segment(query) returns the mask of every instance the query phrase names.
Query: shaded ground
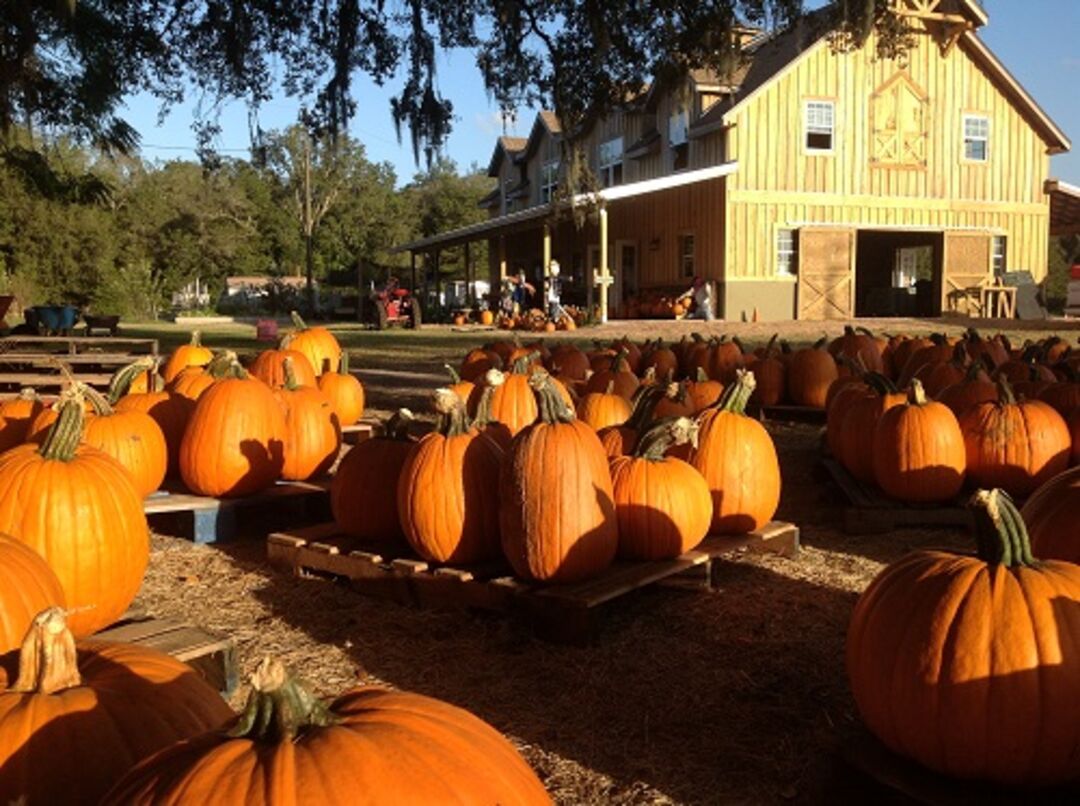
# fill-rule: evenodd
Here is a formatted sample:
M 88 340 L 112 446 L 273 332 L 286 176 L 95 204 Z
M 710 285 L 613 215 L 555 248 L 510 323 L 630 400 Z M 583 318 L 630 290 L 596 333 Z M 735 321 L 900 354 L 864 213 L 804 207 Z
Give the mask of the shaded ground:
M 560 803 L 829 802 L 833 750 L 858 728 L 843 669 L 844 636 L 854 599 L 882 566 L 917 545 L 965 545 L 966 537 L 945 532 L 904 531 L 870 538 L 840 533 L 832 491 L 814 474 L 819 430 L 809 425 L 770 426 L 782 458 L 784 490 L 779 517 L 800 524 L 805 548 L 798 559 L 750 555 L 734 558 L 723 573 L 721 589 L 712 594 L 663 588 L 643 591 L 609 607 L 594 645 L 580 649 L 542 643 L 508 619 L 484 615 L 422 612 L 365 598 L 329 582 L 294 579 L 268 569 L 260 541 L 208 549 L 167 537 L 155 537 L 151 565 L 138 603 L 156 615 L 180 617 L 235 637 L 244 675 L 267 653 L 279 655 L 328 695 L 362 678 L 440 697 L 472 710 L 512 737 Z M 372 334 L 342 328 L 339 333 L 364 373 L 371 401 L 379 410 L 404 405 L 422 408 L 444 362 L 492 334 L 460 334 L 442 330 Z M 618 326 L 574 335 L 583 338 L 652 334 L 682 325 L 649 323 L 647 329 Z M 811 340 L 823 330 L 818 324 L 787 328 L 793 340 Z M 770 326 L 748 325 L 738 329 L 752 340 L 772 333 Z

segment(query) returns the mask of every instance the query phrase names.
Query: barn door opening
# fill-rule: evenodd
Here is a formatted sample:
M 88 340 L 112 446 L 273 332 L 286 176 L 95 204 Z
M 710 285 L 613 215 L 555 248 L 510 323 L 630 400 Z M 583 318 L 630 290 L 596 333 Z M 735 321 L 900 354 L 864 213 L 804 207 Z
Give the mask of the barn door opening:
M 927 231 L 883 230 L 859 230 L 857 240 L 855 313 L 858 317 L 919 316 L 937 316 L 940 312 L 938 305 L 940 295 L 936 278 L 940 273 L 941 258 L 940 233 Z
M 830 227 L 804 227 L 799 230 L 798 243 L 797 318 L 810 320 L 849 319 L 854 316 L 854 265 L 856 250 L 856 231 L 850 228 Z

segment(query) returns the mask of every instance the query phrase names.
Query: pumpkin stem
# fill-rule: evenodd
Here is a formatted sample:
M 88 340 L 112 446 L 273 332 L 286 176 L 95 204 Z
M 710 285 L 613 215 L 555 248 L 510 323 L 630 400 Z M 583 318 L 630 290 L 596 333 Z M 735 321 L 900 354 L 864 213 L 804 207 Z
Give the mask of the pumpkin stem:
M 294 364 L 293 360 L 291 356 L 286 356 L 282 361 L 283 372 L 285 377 L 284 384 L 285 391 L 296 391 L 299 387 L 296 376 Z
M 894 394 L 898 393 L 898 389 L 893 381 L 880 373 L 870 371 L 864 374 L 864 376 L 860 379 L 864 382 L 879 395 Z
M 383 428 L 385 437 L 391 439 L 399 441 L 405 441 L 409 439 L 408 431 L 410 424 L 415 418 L 411 411 L 406 408 L 400 408 L 385 421 Z
M 298 312 L 299 311 L 294 310 L 290 312 L 291 320 L 295 328 L 301 332 L 309 328 Z
M 828 341 L 828 335 L 826 334 L 812 345 L 812 349 L 824 349 Z
M 768 342 L 765 348 L 763 358 L 766 359 L 772 357 L 779 334 L 775 332 Z
M 1006 376 L 1002 373 L 997 380 L 997 384 L 999 393 L 999 403 L 1002 405 L 1016 405 L 1017 401 L 1014 391 Z
M 346 376 L 350 374 L 350 369 L 349 371 L 350 363 L 349 354 L 347 350 L 342 350 L 339 365 L 339 374 Z
M 340 721 L 306 686 L 288 673 L 280 661 L 267 657 L 260 664 L 251 677 L 252 690 L 238 721 L 227 733 L 231 737 L 276 744 L 292 741 L 307 728 L 332 726 Z
M 193 330 L 190 335 L 189 345 L 193 347 L 201 347 L 201 331 L 197 330 Z
M 83 390 L 76 387 L 66 393 L 65 400 L 60 404 L 58 418 L 51 426 L 38 452 L 44 459 L 67 462 L 72 460 L 83 435 L 84 417 L 84 399 Z
M 613 373 L 629 371 L 627 358 L 628 352 L 624 347 L 620 347 L 616 355 L 612 357 L 610 368 Z
M 710 379 L 707 373 L 703 367 L 698 366 L 696 370 L 696 382 L 701 383 L 709 381 Z
M 656 382 L 656 370 L 655 366 L 649 366 L 642 375 L 641 382 L 642 385 L 650 385 Z M 673 373 L 673 370 L 669 371 Z
M 613 394 L 614 386 L 614 381 L 610 380 L 607 384 L 605 389 L 604 394 L 609 396 Z
M 513 362 L 511 371 L 515 374 L 524 374 L 528 373 L 530 365 L 534 363 L 538 359 L 540 355 L 538 351 L 533 351 L 525 355 L 519 357 Z
M 990 565 L 1003 565 L 1008 568 L 1023 566 L 1034 566 L 1038 563 L 1032 554 L 1028 532 L 1019 511 L 1010 496 L 1002 489 L 977 491 L 968 504 L 975 517 L 975 531 L 978 557 Z
M 19 651 L 19 671 L 17 680 L 10 690 L 19 693 L 51 694 L 81 685 L 82 681 L 77 667 L 77 655 L 74 638 L 67 626 L 65 611 L 58 607 L 51 607 L 36 616 L 30 626 Z
M 116 371 L 110 380 L 107 396 L 110 403 L 114 405 L 125 395 L 129 393 L 130 388 L 137 377 L 143 373 L 154 372 L 158 364 L 158 359 L 147 355 Z M 157 379 L 156 372 L 153 378 Z
M 726 388 L 718 400 L 711 408 L 738 414 L 745 414 L 745 409 L 756 386 L 756 380 L 752 371 L 739 369 L 736 373 L 736 381 Z
M 923 406 L 928 403 L 928 399 L 921 381 L 916 378 L 911 380 L 909 388 L 909 402 L 914 405 Z
M 80 390 L 85 397 L 90 403 L 95 414 L 99 416 L 111 416 L 114 412 L 113 408 L 106 396 L 89 386 L 80 382 Z
M 652 422 L 654 410 L 659 403 L 666 395 L 666 388 L 661 385 L 640 386 L 634 401 L 634 405 L 630 416 L 623 425 L 639 433 L 645 429 L 648 424 Z
M 217 355 L 202 369 L 216 379 L 221 379 L 231 375 L 235 372 L 235 368 L 239 366 L 238 356 L 234 351 L 228 350 L 224 350 Z
M 436 431 L 444 436 L 451 437 L 463 435 L 469 431 L 469 424 L 464 403 L 458 395 L 449 388 L 438 388 L 433 394 L 434 408 L 438 416 Z
M 443 363 L 445 368 L 450 377 L 452 385 L 455 385 L 461 382 L 461 378 L 460 374 L 453 366 L 448 363 Z
M 665 458 L 665 454 L 672 446 L 690 443 L 692 447 L 697 448 L 697 444 L 699 425 L 689 417 L 675 417 L 660 420 L 641 436 L 634 451 L 634 456 L 651 461 L 660 461 Z
M 548 424 L 573 422 L 576 418 L 574 411 L 568 406 L 549 375 L 546 371 L 541 370 L 532 374 L 529 378 L 529 384 L 537 396 L 540 420 Z

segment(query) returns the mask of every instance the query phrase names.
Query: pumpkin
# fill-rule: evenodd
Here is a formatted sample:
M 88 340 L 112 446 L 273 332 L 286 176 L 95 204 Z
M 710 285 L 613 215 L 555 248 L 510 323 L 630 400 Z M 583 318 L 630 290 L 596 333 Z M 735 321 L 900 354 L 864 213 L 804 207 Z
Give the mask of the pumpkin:
M 470 416 L 474 415 L 482 393 L 482 388 L 472 381 L 463 380 L 457 370 L 447 362 L 443 364 L 450 378 L 449 389 L 459 396 L 466 405 L 466 409 Z
M 636 374 L 642 371 L 641 361 L 642 357 L 642 349 L 625 335 L 620 339 L 615 340 L 610 346 L 615 353 L 621 352 L 625 353 L 625 360 L 631 372 Z
M 830 385 L 839 377 L 836 361 L 825 348 L 824 337 L 811 347 L 796 351 L 791 358 L 788 366 L 787 379 L 788 393 L 793 403 L 800 406 L 822 409 L 826 408 L 826 399 Z
M 658 339 L 655 344 L 649 347 L 642 355 L 641 371 L 652 367 L 658 377 L 664 378 L 677 371 L 678 367 L 678 359 L 674 351 L 664 345 L 662 339 Z
M 868 371 L 882 373 L 884 365 L 880 348 L 872 333 L 864 329 L 857 331 L 852 325 L 845 325 L 843 335 L 832 341 L 829 346 L 829 352 L 837 359 L 842 356 L 852 361 L 858 361 Z
M 728 341 L 726 335 L 714 343 L 708 355 L 708 363 L 707 370 L 710 377 L 726 385 L 733 381 L 737 372 L 744 366 L 744 357 L 742 349 L 737 341 Z
M 296 382 L 302 386 L 317 386 L 318 379 L 307 355 L 294 349 L 268 349 L 259 353 L 248 368 L 248 372 L 254 377 L 262 381 L 275 391 L 285 386 L 284 362 L 286 358 L 291 359 Z
M 409 425 L 414 419 L 409 409 L 400 409 L 383 425 L 383 434 L 360 442 L 346 453 L 339 464 L 330 486 L 330 503 L 335 523 L 346 534 L 365 540 L 404 542 L 405 536 L 401 526 L 397 505 L 397 488 L 402 468 L 414 442 L 408 434 Z
M 238 361 L 236 353 L 231 351 L 224 351 L 214 356 L 213 360 L 204 367 L 190 367 L 183 370 L 170 382 L 165 386 L 169 391 L 186 398 L 195 404 L 203 393 L 211 387 L 215 381 L 233 373 L 233 367 Z
M 166 383 L 170 383 L 185 369 L 191 367 L 197 368 L 206 366 L 214 358 L 213 351 L 201 345 L 201 333 L 196 330 L 191 333 L 189 344 L 178 346 L 167 360 L 162 371 L 162 376 Z
M 33 549 L 21 542 L 0 533 L 0 656 L 18 648 L 36 616 L 49 607 L 63 607 L 65 603 L 64 591 L 59 579 L 45 560 Z
M 485 309 L 480 312 L 479 319 L 481 325 L 486 326 L 491 326 L 494 322 L 494 315 L 491 310 Z
M 342 350 L 337 340 L 329 330 L 321 326 L 308 327 L 297 311 L 292 311 L 291 316 L 295 330 L 282 340 L 282 348 L 303 353 L 308 359 L 316 375 L 320 376 L 338 366 L 341 358 Z
M 516 361 L 511 372 L 506 374 L 494 369 L 487 372 L 485 376 L 486 385 L 494 387 L 490 403 L 490 418 L 506 426 L 513 437 L 535 420 L 538 412 L 535 397 L 529 386 L 529 370 L 530 358 L 526 356 Z
M 624 397 L 614 393 L 614 381 L 609 381 L 606 390 L 602 392 L 589 392 L 583 396 L 577 405 L 576 412 L 579 419 L 597 431 L 610 426 L 621 425 L 630 417 L 632 410 L 631 403 Z
M 1070 365 L 1065 364 L 1065 380 L 1049 385 L 1039 393 L 1038 398 L 1051 406 L 1063 417 L 1067 417 L 1074 411 L 1080 408 L 1080 379 Z M 4 416 L 0 408 L 0 417 Z
M 779 504 L 781 482 L 778 458 L 772 439 L 760 422 L 745 415 L 745 408 L 754 390 L 755 380 L 752 372 L 740 370 L 734 383 L 726 388 L 719 401 L 699 416 L 698 446 L 690 453 L 690 463 L 704 478 L 711 492 L 713 504 L 711 534 L 743 534 L 760 528 L 771 520 Z
M 608 368 L 594 373 L 588 380 L 585 387 L 586 394 L 593 392 L 606 392 L 610 383 L 614 393 L 630 400 L 641 382 L 631 369 L 627 357 L 628 353 L 624 351 L 617 354 L 611 360 Z
M 913 379 L 906 404 L 892 407 L 881 415 L 873 433 L 874 477 L 877 485 L 889 495 L 902 501 L 920 503 L 944 501 L 957 496 L 963 483 L 966 465 L 964 438 L 954 413 L 942 404 L 928 400 L 920 382 Z
M 786 382 L 787 370 L 785 364 L 777 355 L 775 346 L 778 336 L 774 333 L 763 352 L 753 363 L 752 368 L 755 377 L 756 385 L 750 401 L 762 406 L 776 406 L 786 397 Z
M 948 406 L 958 418 L 964 414 L 970 408 L 981 403 L 997 401 L 999 394 L 997 384 L 991 381 L 981 362 L 973 362 L 968 368 L 963 380 L 944 389 L 938 396 L 938 402 Z
M 178 473 L 180 445 L 195 403 L 188 398 L 163 389 L 159 379 L 154 387 L 146 392 L 134 393 L 130 391 L 130 379 L 144 374 L 138 361 L 117 371 L 110 382 L 108 401 L 118 413 L 141 412 L 151 417 L 157 424 L 165 440 L 167 452 L 167 474 Z
M 661 385 L 639 387 L 634 397 L 631 413 L 624 423 L 600 429 L 598 433 L 607 456 L 614 457 L 632 453 L 639 436 L 652 422 L 655 408 L 667 393 L 666 387 Z
M 947 361 L 935 364 L 928 364 L 915 374 L 923 384 L 927 395 L 936 400 L 945 389 L 966 379 L 967 375 L 967 368 L 970 362 L 963 341 L 954 348 L 953 356 Z
M 369 686 L 353 689 L 327 706 L 274 659 L 264 659 L 252 677 L 252 690 L 243 713 L 230 730 L 213 732 L 178 744 L 135 768 L 105 797 L 104 805 L 144 806 L 150 804 L 332 804 L 375 803 L 398 804 L 463 803 L 527 806 L 551 803 L 541 783 L 511 744 L 489 725 L 461 708 L 421 695 Z
M 149 558 L 149 532 L 140 497 L 128 472 L 115 459 L 81 442 L 84 417 L 81 392 L 75 387 L 61 406 L 59 417 L 40 446 L 27 443 L 0 455 L 0 531 L 36 550 L 52 568 L 63 587 L 67 606 L 72 608 L 69 623 L 77 635 L 87 635 L 113 623 L 126 611 L 139 589 Z
M 365 393 L 363 385 L 357 377 L 350 372 L 348 351 L 343 351 L 339 365 L 335 371 L 324 373 L 318 380 L 318 388 L 328 398 L 341 426 L 344 427 L 353 425 L 360 420 L 365 408 Z
M 1080 564 L 1080 535 L 1076 530 L 1077 513 L 1080 502 L 1080 468 L 1074 467 L 1055 476 L 1037 489 L 1028 499 L 1022 508 L 1022 515 L 1028 529 L 1034 553 L 1041 558 L 1059 560 Z
M 705 538 L 712 521 L 712 499 L 709 487 L 699 472 L 683 460 L 665 455 L 672 446 L 697 442 L 698 426 L 687 417 L 658 422 L 640 438 L 633 455 L 613 458 L 610 463 L 615 510 L 618 523 L 618 555 L 626 559 L 641 560 L 673 559 L 694 548 Z
M 160 488 L 168 469 L 168 448 L 164 434 L 158 424 L 149 414 L 138 411 L 116 411 L 106 397 L 86 386 L 83 391 L 93 407 L 95 416 L 87 421 L 84 429 L 83 442 L 114 458 L 130 475 L 140 496 L 144 498 Z
M 723 393 L 724 386 L 721 382 L 710 379 L 704 369 L 698 368 L 694 377 L 685 381 L 684 387 L 695 413 L 699 413 L 705 409 L 715 404 Z
M 588 376 L 591 369 L 588 356 L 575 346 L 568 344 L 562 344 L 554 348 L 547 363 L 549 369 L 553 374 L 579 381 L 584 381 Z
M 221 697 L 188 666 L 160 652 L 135 645 L 97 641 L 76 644 L 60 608 L 50 608 L 37 616 L 28 630 L 19 654 L 19 673 L 14 685 L 0 694 L 0 801 L 7 803 L 96 805 L 109 788 L 136 763 L 175 743 L 224 725 L 233 715 Z
M 1080 665 L 1076 642 L 1076 611 L 1080 603 L 1080 567 L 1053 560 L 1035 561 L 1023 521 L 1006 494 L 996 490 L 978 492 L 972 504 L 976 522 L 977 556 L 926 550 L 912 551 L 882 571 L 857 601 L 847 636 L 847 672 L 858 709 L 870 730 L 890 749 L 942 774 L 962 779 L 982 779 L 1010 785 L 1039 786 L 1075 780 L 1080 774 L 1080 727 L 1072 707 Z
M 1000 401 L 980 404 L 968 410 L 959 420 L 966 451 L 967 475 L 974 484 L 981 487 L 998 487 L 1015 496 L 1025 497 L 1052 477 L 1065 470 L 1069 463 L 1071 440 L 1069 429 L 1063 417 L 1042 400 L 1017 402 L 1007 381 L 1002 377 L 999 381 Z
M 3 402 L 0 406 L 0 453 L 26 441 L 28 436 L 31 422 L 45 408 L 35 389 L 27 387 L 21 390 L 17 396 Z
M 180 474 L 186 486 L 196 494 L 217 497 L 233 497 L 253 494 L 273 484 L 281 475 L 285 460 L 285 415 L 273 392 L 263 383 L 253 378 L 234 361 L 229 376 L 215 381 L 196 403 L 182 441 L 179 460 Z
M 536 373 L 528 380 L 538 399 L 540 418 L 516 436 L 502 464 L 499 489 L 499 520 L 503 551 L 515 572 L 522 579 L 555 582 L 572 582 L 593 576 L 609 566 L 617 549 L 618 535 L 607 456 L 596 432 L 576 418 L 545 373 Z
M 459 375 L 464 381 L 475 382 L 491 369 L 500 369 L 503 365 L 503 360 L 496 351 L 482 348 L 478 348 L 467 353 L 462 362 Z
M 952 357 L 955 345 L 948 338 L 941 334 L 931 334 L 928 346 L 921 346 L 911 352 L 900 373 L 898 385 L 906 388 L 910 382 L 923 367 L 946 362 Z
M 25 441 L 40 445 L 45 439 L 49 431 L 58 420 L 61 407 L 66 400 L 71 399 L 77 384 L 69 384 L 51 405 L 40 410 L 30 422 L 27 432 Z M 84 417 L 84 423 L 95 416 L 93 408 L 80 390 L 79 397 L 83 401 Z
M 698 413 L 695 406 L 688 393 L 686 383 L 670 382 L 664 385 L 665 392 L 656 405 L 653 412 L 653 418 L 657 420 L 675 417 L 692 417 Z M 685 445 L 687 442 L 680 442 L 679 445 Z
M 413 446 L 402 468 L 397 489 L 397 503 L 402 528 L 408 542 L 421 557 L 433 562 L 471 564 L 493 559 L 499 555 L 498 512 L 497 498 L 499 466 L 504 452 L 494 440 L 469 424 L 464 405 L 458 396 L 443 387 L 434 393 L 435 407 L 439 417 L 436 428 Z
M 866 373 L 866 389 L 852 388 L 851 396 L 846 402 L 838 398 L 834 407 L 828 414 L 827 432 L 834 455 L 855 478 L 868 484 L 875 481 L 873 441 L 867 436 L 874 434 L 878 421 L 885 412 L 906 402 L 906 397 L 887 378 L 877 373 Z M 832 441 L 834 430 L 837 435 L 836 442 Z
M 336 461 L 341 445 L 341 429 L 335 412 L 327 396 L 314 386 L 299 386 L 295 377 L 291 358 L 286 358 L 284 363 L 285 385 L 273 393 L 284 412 L 284 460 L 281 471 L 281 479 L 302 481 L 324 475 Z

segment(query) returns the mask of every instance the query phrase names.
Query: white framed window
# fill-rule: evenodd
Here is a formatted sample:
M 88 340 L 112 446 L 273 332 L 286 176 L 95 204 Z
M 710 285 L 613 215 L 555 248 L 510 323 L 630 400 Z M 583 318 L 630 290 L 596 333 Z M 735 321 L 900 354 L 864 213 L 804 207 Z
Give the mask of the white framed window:
M 550 203 L 558 184 L 558 177 L 560 162 L 558 158 L 554 158 L 544 162 L 541 167 L 541 176 L 540 199 L 541 203 Z
M 689 144 L 688 139 L 689 113 L 687 108 L 680 106 L 675 108 L 669 117 L 668 126 L 668 141 L 672 154 L 672 170 L 677 171 L 689 168 Z
M 834 146 L 835 106 L 834 101 L 824 101 L 817 100 L 805 102 L 804 111 L 804 143 L 805 151 L 809 153 L 832 153 Z
M 902 248 L 897 250 L 895 254 L 892 281 L 892 288 L 897 289 L 913 289 L 918 278 L 918 261 L 920 249 L 916 248 Z
M 797 271 L 797 251 L 795 231 L 791 229 L 783 228 L 777 230 L 776 241 L 777 269 L 777 276 L 794 276 Z
M 989 117 L 982 115 L 963 115 L 963 124 L 964 160 L 975 162 L 986 162 L 988 158 L 989 136 Z
M 682 277 L 694 277 L 696 273 L 695 270 L 695 238 L 693 233 L 681 233 L 678 238 L 679 254 L 679 266 Z
M 1007 240 L 1006 236 L 993 236 L 992 241 L 992 264 L 993 274 L 1000 277 L 1005 273 L 1007 262 Z
M 599 144 L 598 162 L 599 176 L 602 187 L 609 187 L 622 184 L 623 160 L 623 137 L 617 137 Z

